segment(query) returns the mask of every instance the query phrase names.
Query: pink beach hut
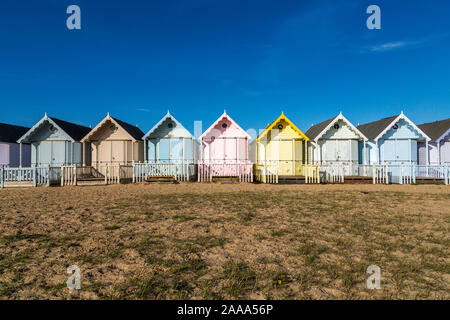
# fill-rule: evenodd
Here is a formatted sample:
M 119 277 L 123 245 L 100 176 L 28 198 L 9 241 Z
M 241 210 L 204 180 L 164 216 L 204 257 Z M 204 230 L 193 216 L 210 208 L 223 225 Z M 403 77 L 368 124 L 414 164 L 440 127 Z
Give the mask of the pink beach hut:
M 249 160 L 248 147 L 250 136 L 232 119 L 225 112 L 200 136 L 201 146 L 201 159 L 198 166 L 198 181 L 212 181 L 215 177 L 220 178 L 239 178 L 240 182 L 253 182 L 252 164 Z

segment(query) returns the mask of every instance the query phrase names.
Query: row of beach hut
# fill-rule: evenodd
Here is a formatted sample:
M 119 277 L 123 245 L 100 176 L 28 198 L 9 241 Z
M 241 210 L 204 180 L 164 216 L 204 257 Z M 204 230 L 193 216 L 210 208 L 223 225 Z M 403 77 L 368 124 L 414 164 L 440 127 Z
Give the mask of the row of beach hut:
M 216 178 L 235 178 L 246 182 L 259 181 L 269 183 L 285 182 L 298 183 L 341 182 L 354 180 L 390 183 L 407 183 L 416 182 L 416 177 L 448 182 L 450 158 L 450 119 L 417 125 L 403 113 L 366 124 L 354 126 L 341 112 L 336 116 L 312 126 L 304 133 L 282 113 L 254 139 L 225 112 L 204 132 L 197 139 L 169 112 L 145 134 L 136 126 L 107 115 L 96 127 L 90 128 L 51 117 L 46 115 L 31 128 L 0 124 L 0 186 L 10 186 L 50 184 L 56 181 L 62 184 L 78 184 L 111 183 L 129 179 L 136 182 L 158 177 L 187 181 L 193 180 L 210 181 Z

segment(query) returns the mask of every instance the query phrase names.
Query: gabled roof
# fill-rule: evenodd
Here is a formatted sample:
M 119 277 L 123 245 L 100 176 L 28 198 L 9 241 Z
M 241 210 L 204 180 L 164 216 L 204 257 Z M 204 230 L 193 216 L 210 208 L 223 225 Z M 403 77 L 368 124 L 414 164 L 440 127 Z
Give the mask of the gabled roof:
M 394 116 L 386 118 L 373 122 L 361 125 L 357 127 L 369 140 L 373 140 L 377 141 L 397 122 L 401 119 L 403 119 L 407 122 L 414 128 L 424 137 L 429 140 L 431 139 L 419 128 L 408 118 L 404 115 L 402 110 L 401 114 Z
M 52 118 L 48 117 L 54 122 L 75 141 L 80 141 L 91 129 L 91 128 L 65 121 L 56 118 L 50 117 Z
M 72 140 L 74 142 L 80 141 L 82 137 L 86 135 L 91 129 L 87 127 L 73 123 L 58 119 L 53 117 L 48 117 L 46 113 L 43 118 L 31 128 L 17 140 L 18 143 L 23 142 L 29 142 L 28 138 L 46 122 L 48 122 L 60 130 L 66 133 Z
M 265 130 L 258 135 L 257 140 L 258 141 L 260 141 L 260 139 L 267 135 L 269 131 L 273 129 L 280 120 L 284 120 L 285 121 L 299 134 L 307 141 L 309 141 L 309 138 L 296 126 L 285 116 L 283 112 L 282 113 L 277 119 L 267 126 Z
M 98 131 L 106 122 L 106 121 L 110 121 L 120 127 L 124 130 L 135 140 L 141 140 L 144 135 L 144 133 L 137 127 L 113 117 L 111 117 L 108 112 L 106 117 L 94 128 L 87 133 L 82 140 L 82 142 L 88 141 L 90 137 Z
M 17 140 L 21 138 L 30 128 L 19 126 L 8 124 L 0 123 L 0 142 L 13 143 L 17 143 Z
M 357 127 L 368 139 L 373 140 L 385 129 L 396 119 L 397 119 L 398 115 L 390 117 L 381 119 L 380 120 L 361 125 Z
M 144 135 L 143 131 L 139 128 L 130 124 L 120 120 L 116 118 L 111 118 L 127 132 L 136 140 L 141 140 Z
M 331 118 L 315 125 L 312 125 L 305 133 L 305 135 L 309 137 L 311 140 L 315 140 L 315 138 L 319 136 L 320 133 L 332 123 L 333 123 L 337 116 L 332 118 Z
M 232 118 L 228 116 L 225 110 L 224 111 L 224 112 L 208 129 L 204 131 L 202 135 L 199 137 L 199 141 L 200 140 L 212 130 L 213 130 L 216 125 L 223 119 L 225 118 L 227 119 L 235 125 L 248 139 L 251 139 L 251 136 L 238 125 Z
M 432 141 L 439 141 L 445 137 L 449 132 L 450 128 L 450 118 L 447 119 L 433 122 L 429 123 L 425 123 L 417 126 L 423 131 L 430 137 Z
M 311 126 L 305 134 L 307 136 L 312 140 L 317 140 L 321 138 L 331 127 L 336 121 L 341 120 L 342 120 L 350 126 L 359 136 L 365 140 L 367 140 L 366 136 L 359 130 L 349 121 L 341 114 L 343 113 L 339 113 L 339 115 L 315 125 Z
M 170 120 L 174 122 L 176 125 L 177 126 L 183 129 L 192 137 L 193 137 L 191 133 L 186 129 L 183 126 L 183 125 L 172 116 L 169 111 L 168 111 L 166 115 L 150 130 L 144 135 L 142 139 L 144 140 L 146 139 L 160 127 L 166 120 Z

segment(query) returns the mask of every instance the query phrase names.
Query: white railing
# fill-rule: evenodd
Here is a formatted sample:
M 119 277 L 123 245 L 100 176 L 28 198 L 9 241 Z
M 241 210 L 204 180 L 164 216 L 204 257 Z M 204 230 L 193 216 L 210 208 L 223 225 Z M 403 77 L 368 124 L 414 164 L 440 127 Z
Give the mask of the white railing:
M 133 164 L 133 182 L 141 182 L 145 181 L 149 177 L 172 177 L 178 181 L 189 181 L 195 177 L 196 169 L 196 165 L 191 163 L 180 163 L 148 162 L 138 162 Z
M 70 185 L 74 186 L 77 185 L 77 171 L 76 164 L 72 166 L 61 166 L 61 186 L 65 186 Z
M 45 185 L 50 186 L 50 180 L 49 178 L 51 169 L 50 166 L 40 166 L 38 167 L 16 167 L 18 168 L 10 167 L 0 167 L 0 188 L 6 187 L 5 184 L 12 184 L 17 183 L 17 184 L 29 182 L 31 186 Z
M 255 165 L 255 175 L 258 181 L 265 183 L 274 184 L 278 183 L 278 161 L 266 161 L 264 162 L 260 162 L 256 164 Z
M 209 160 L 211 161 L 200 162 L 198 165 L 198 182 L 211 182 L 214 177 L 239 177 L 239 182 L 253 182 L 253 164 L 248 161 L 233 161 Z
M 104 175 L 105 184 L 118 184 L 126 180 L 132 180 L 133 176 L 133 165 L 111 164 L 106 163 L 98 166 L 98 171 Z
M 389 184 L 389 167 L 386 165 L 372 165 L 372 174 L 373 184 Z
M 442 165 L 417 165 L 415 171 L 416 177 L 432 178 L 441 179 L 445 179 L 445 173 L 449 171 L 448 170 L 450 166 L 446 164 Z
M 314 165 L 310 165 L 307 164 L 303 165 L 303 171 L 305 178 L 305 183 L 320 183 L 320 167 L 318 164 Z
M 264 161 L 259 161 L 255 166 L 255 175 L 260 182 L 265 183 L 278 183 L 280 176 L 284 176 L 279 172 L 286 172 L 286 163 L 288 161 L 282 160 L 283 161 L 275 160 L 268 160 Z M 320 173 L 319 175 L 320 167 L 318 164 L 303 164 L 299 161 L 290 161 L 289 162 L 293 163 L 289 166 L 293 168 L 295 164 L 295 170 L 292 168 L 293 176 L 305 176 L 305 183 L 320 183 Z
M 320 166 L 320 171 L 323 172 L 324 176 L 325 182 L 330 183 L 344 183 L 345 169 L 343 164 L 326 164 Z

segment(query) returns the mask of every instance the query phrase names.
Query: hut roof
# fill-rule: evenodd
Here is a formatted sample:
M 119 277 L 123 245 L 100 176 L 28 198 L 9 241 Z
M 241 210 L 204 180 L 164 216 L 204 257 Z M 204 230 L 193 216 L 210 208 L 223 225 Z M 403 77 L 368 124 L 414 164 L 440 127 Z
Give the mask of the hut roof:
M 148 138 L 152 134 L 167 120 L 169 120 L 173 121 L 176 125 L 177 126 L 185 130 L 186 133 L 191 137 L 193 137 L 191 133 L 186 129 L 183 126 L 176 118 L 171 115 L 169 111 L 168 111 L 166 115 L 155 125 L 154 125 L 152 129 L 147 132 L 143 137 L 142 139 L 144 140 Z
M 423 136 L 426 140 L 430 140 L 429 136 L 426 134 L 407 117 L 402 111 L 399 115 L 394 116 L 386 118 L 373 122 L 361 125 L 357 127 L 369 140 L 373 140 L 377 141 L 379 139 L 397 122 L 401 119 L 405 120 L 408 123 Z
M 317 140 L 321 138 L 331 127 L 335 122 L 339 120 L 343 120 L 346 123 L 362 138 L 366 140 L 367 140 L 366 136 L 357 128 L 340 113 L 338 115 L 315 125 L 312 125 L 305 134 L 307 136 L 312 140 Z
M 296 126 L 285 116 L 283 112 L 282 113 L 277 119 L 267 126 L 265 130 L 261 133 L 258 135 L 257 140 L 258 142 L 262 138 L 268 134 L 268 132 L 274 128 L 278 122 L 278 121 L 283 120 L 287 122 L 293 129 L 307 141 L 309 141 L 309 138 Z
M 315 125 L 312 125 L 305 133 L 305 135 L 309 137 L 312 141 L 313 140 L 320 135 L 320 133 L 332 123 L 333 123 L 337 116 L 332 118 L 331 118 Z
M 249 134 L 240 127 L 226 112 L 225 110 L 224 112 L 208 129 L 203 132 L 199 139 L 200 140 L 204 137 L 211 131 L 212 131 L 217 124 L 224 118 L 228 120 L 237 127 L 237 129 L 241 132 L 243 136 L 247 137 L 249 139 L 251 138 Z
M 20 142 L 25 143 L 30 142 L 30 137 L 47 121 L 64 132 L 74 141 L 80 141 L 91 129 L 88 127 L 69 122 L 52 117 L 48 117 L 46 113 L 45 116 L 37 123 L 19 138 L 17 141 L 19 144 Z
M 128 123 L 118 119 L 110 116 L 108 112 L 106 117 L 94 128 L 87 133 L 82 140 L 82 142 L 89 141 L 90 137 L 98 131 L 108 120 L 112 122 L 123 129 L 124 130 L 135 140 L 141 140 L 144 135 L 144 133 L 136 126 L 134 126 Z
M 16 143 L 18 139 L 20 139 L 30 128 L 19 126 L 8 124 L 0 123 L 0 142 L 12 143 Z
M 423 131 L 430 137 L 432 141 L 439 141 L 445 137 L 448 133 L 450 130 L 450 118 L 447 119 L 433 122 L 429 123 L 425 123 L 417 126 Z

